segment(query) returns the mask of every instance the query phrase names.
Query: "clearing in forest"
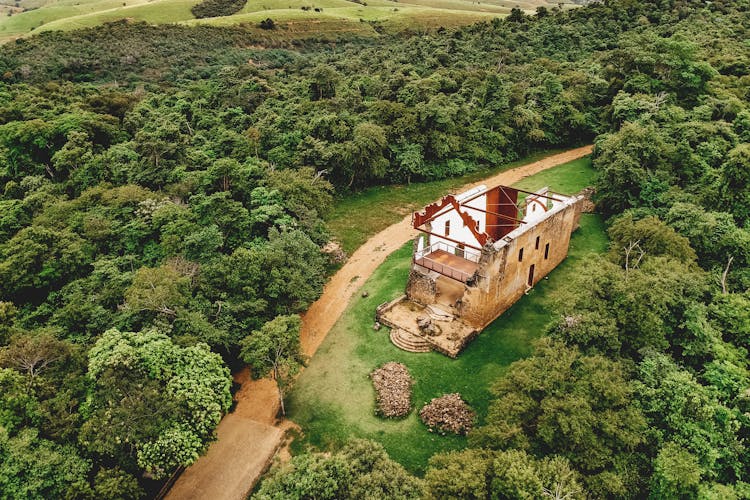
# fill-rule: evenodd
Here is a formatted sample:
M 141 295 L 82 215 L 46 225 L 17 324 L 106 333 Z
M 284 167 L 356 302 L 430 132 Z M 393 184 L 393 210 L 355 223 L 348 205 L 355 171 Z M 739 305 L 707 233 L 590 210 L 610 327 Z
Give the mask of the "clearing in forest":
M 289 417 L 303 428 L 305 439 L 293 445 L 299 448 L 311 444 L 322 448 L 344 442 L 353 437 L 367 437 L 381 442 L 392 456 L 413 472 L 423 471 L 430 456 L 438 452 L 465 447 L 465 437 L 441 436 L 429 432 L 418 419 L 418 409 L 432 398 L 446 393 L 459 392 L 482 419 L 486 413 L 491 385 L 507 368 L 510 363 L 529 354 L 532 341 L 541 335 L 552 314 L 551 304 L 556 289 L 563 286 L 590 252 L 605 252 L 607 243 L 602 221 L 597 215 L 583 214 L 580 228 L 572 236 L 569 256 L 551 275 L 494 322 L 455 361 L 436 353 L 413 354 L 402 351 L 390 343 L 386 329 L 374 331 L 372 327 L 375 307 L 402 294 L 411 264 L 412 244 L 408 243 L 389 257 L 361 288 L 369 294 L 365 299 L 356 294 L 342 316 L 325 339 L 310 364 L 301 375 L 289 400 Z M 375 394 L 367 374 L 387 361 L 397 361 L 407 366 L 415 381 L 413 396 L 415 410 L 404 420 L 393 421 L 375 417 Z M 588 159 L 582 159 L 546 171 L 519 182 L 516 186 L 531 190 L 546 186 L 562 191 L 575 192 L 592 183 L 593 170 Z

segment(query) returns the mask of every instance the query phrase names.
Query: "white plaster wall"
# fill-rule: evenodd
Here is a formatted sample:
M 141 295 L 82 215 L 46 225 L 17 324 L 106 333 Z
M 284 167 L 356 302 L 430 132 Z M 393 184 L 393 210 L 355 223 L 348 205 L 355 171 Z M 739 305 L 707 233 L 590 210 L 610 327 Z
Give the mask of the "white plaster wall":
M 445 236 L 445 222 L 450 220 L 450 231 L 448 237 L 454 240 L 464 243 L 473 247 L 479 247 L 481 246 L 468 227 L 464 226 L 463 220 L 455 209 L 450 206 L 445 208 L 445 212 L 434 218 L 431 222 L 432 232 L 436 234 L 430 235 L 429 244 L 431 245 L 440 242 L 455 247 L 456 243 L 450 241 L 435 235 L 440 235 Z M 484 232 L 486 227 L 486 213 L 463 207 L 463 210 L 478 222 L 478 232 Z M 458 202 L 470 198 L 478 193 L 486 190 L 486 186 L 480 186 L 455 196 Z M 475 207 L 486 211 L 486 196 L 482 195 L 466 204 L 470 207 Z
M 534 212 L 532 212 L 533 218 L 528 220 L 526 216 L 522 219 L 528 223 L 521 224 L 515 229 L 509 233 L 503 238 L 495 242 L 493 245 L 496 249 L 500 249 L 507 244 L 508 240 L 512 240 L 532 229 L 542 220 L 546 219 L 552 216 L 556 213 L 577 202 L 580 196 L 576 196 L 566 197 L 562 195 L 556 195 L 554 196 L 562 201 L 553 201 L 551 207 L 545 212 L 539 208 Z
M 539 195 L 533 194 L 527 196 L 525 201 L 526 205 L 523 220 L 529 224 L 534 224 L 543 219 L 544 219 L 549 205 L 548 203 L 549 199 L 543 196 L 548 194 L 549 190 L 548 186 L 534 192 Z

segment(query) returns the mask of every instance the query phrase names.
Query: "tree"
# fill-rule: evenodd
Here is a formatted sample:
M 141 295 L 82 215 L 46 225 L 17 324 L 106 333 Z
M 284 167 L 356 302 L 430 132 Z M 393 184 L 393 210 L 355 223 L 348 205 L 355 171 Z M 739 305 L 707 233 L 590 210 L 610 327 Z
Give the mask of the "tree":
M 270 374 L 276 383 L 282 415 L 285 415 L 284 396 L 286 390 L 301 367 L 304 360 L 301 350 L 300 337 L 301 319 L 296 314 L 286 316 L 278 316 L 250 334 L 240 342 L 241 350 L 240 357 L 251 366 L 254 376 L 263 377 Z
M 396 156 L 396 161 L 402 174 L 406 177 L 407 184 L 411 183 L 412 177 L 420 177 L 424 175 L 426 170 L 422 145 L 412 143 L 408 143 L 397 147 L 392 147 Z
M 28 334 L 21 334 L 12 338 L 9 345 L 0 349 L 0 366 L 13 368 L 26 374 L 29 378 L 29 384 L 42 371 L 50 365 L 65 358 L 71 352 L 67 342 L 57 340 L 51 333 L 42 331 Z
M 557 499 L 586 497 L 580 482 L 580 476 L 565 458 L 550 455 L 540 460 L 520 450 L 490 451 L 479 449 L 472 449 L 462 451 L 437 454 L 431 457 L 425 480 L 426 490 L 429 498 L 441 499 L 464 498 L 503 498 L 534 499 L 547 497 Z
M 708 276 L 693 265 L 687 265 L 670 258 L 645 256 L 636 269 L 626 270 L 606 259 L 598 258 L 586 263 L 582 272 L 578 273 L 569 289 L 561 293 L 558 301 L 562 315 L 555 328 L 566 342 L 577 343 L 581 348 L 613 355 L 622 354 L 638 358 L 638 352 L 646 346 L 662 350 L 680 342 L 686 313 L 690 306 L 704 297 L 708 290 Z
M 286 314 L 302 311 L 321 294 L 324 281 L 325 258 L 320 249 L 306 234 L 298 230 L 287 230 L 279 231 L 272 227 L 269 231 L 269 240 L 266 244 L 253 246 L 246 259 L 241 259 L 243 265 L 247 265 L 248 278 L 254 289 L 270 306 L 268 311 L 272 314 Z M 241 257 L 244 253 L 239 251 L 235 252 Z
M 81 457 L 73 447 L 58 445 L 51 441 L 39 437 L 37 429 L 26 428 L 13 437 L 9 437 L 5 429 L 0 426 L 0 491 L 6 498 L 21 498 L 39 500 L 50 498 L 84 498 L 90 496 L 91 492 L 87 477 L 91 468 L 91 461 Z
M 667 499 L 690 498 L 696 497 L 701 477 L 701 470 L 696 457 L 675 443 L 667 442 L 659 451 L 654 463 L 654 472 L 651 479 L 651 498 Z
M 14 304 L 11 302 L 0 301 L 0 345 L 5 345 L 9 339 L 10 335 L 13 330 L 14 321 L 18 311 Z
M 340 74 L 330 65 L 318 65 L 313 68 L 310 75 L 310 92 L 311 100 L 320 100 L 333 98 L 336 94 L 336 85 L 340 78 Z
M 513 7 L 510 12 L 510 13 L 506 19 L 510 22 L 517 23 L 522 23 L 525 19 L 525 14 L 521 9 L 517 7 Z
M 34 423 L 38 423 L 41 418 L 40 404 L 33 392 L 29 390 L 29 384 L 27 379 L 15 370 L 0 368 L 0 429 L 4 429 L 8 433 L 14 433 L 24 426 Z
M 632 405 L 633 389 L 625 365 L 599 355 L 584 355 L 577 349 L 546 338 L 536 343 L 533 357 L 514 362 L 506 375 L 498 381 L 493 389 L 494 399 L 490 406 L 485 425 L 475 430 L 470 436 L 471 446 L 502 450 L 519 449 L 540 456 L 557 455 L 567 459 L 583 476 L 588 490 L 595 495 L 624 495 L 641 487 L 632 479 L 638 476 L 638 466 L 631 454 L 642 445 L 646 422 L 640 410 Z
M 98 471 L 94 479 L 94 491 L 98 498 L 106 500 L 112 499 L 125 500 L 138 500 L 146 494 L 140 487 L 136 478 L 118 467 L 109 469 L 104 467 Z
M 746 449 L 737 432 L 741 425 L 736 411 L 725 406 L 719 402 L 712 391 L 698 383 L 691 374 L 677 366 L 671 358 L 661 353 L 650 352 L 639 365 L 639 380 L 635 386 L 638 404 L 650 424 L 649 441 L 659 446 L 665 446 L 669 443 L 675 443 L 667 448 L 661 459 L 665 466 L 670 462 L 678 461 L 687 471 L 672 470 L 671 474 L 695 475 L 693 461 L 697 460 L 702 477 L 723 482 L 731 482 L 742 475 L 742 456 Z M 656 479 L 666 488 L 675 486 L 664 469 Z M 675 456 L 672 446 L 679 446 L 692 456 L 682 454 Z M 696 482 L 694 478 L 683 486 L 689 487 Z
M 79 131 L 70 131 L 67 136 L 67 142 L 62 148 L 53 154 L 51 160 L 55 175 L 63 179 L 67 179 L 73 171 L 89 162 L 93 157 L 92 146 L 86 133 Z
M 231 406 L 230 375 L 220 356 L 211 352 L 207 345 L 201 343 L 188 347 L 181 347 L 173 343 L 167 336 L 152 330 L 134 333 L 112 329 L 105 332 L 90 351 L 88 375 L 95 385 L 89 408 L 90 415 L 81 430 L 81 441 L 89 450 L 115 458 L 121 463 L 138 466 L 159 478 L 165 477 L 177 466 L 188 466 L 196 460 L 204 449 L 222 415 Z
M 312 167 L 304 167 L 296 170 L 288 169 L 270 171 L 266 179 L 266 184 L 270 189 L 279 193 L 284 202 L 284 206 L 299 217 L 308 215 L 302 210 L 313 211 L 323 217 L 329 214 L 333 205 L 333 186 L 325 178 L 326 170 L 315 171 Z
M 620 217 L 610 226 L 608 233 L 610 240 L 610 256 L 614 262 L 622 265 L 625 261 L 625 251 L 631 243 L 637 242 L 638 247 L 648 256 L 670 256 L 686 264 L 694 263 L 697 257 L 687 238 L 679 234 L 655 216 L 649 216 L 636 221 L 631 211 Z
M 379 179 L 385 176 L 389 163 L 384 156 L 387 145 L 387 141 L 384 129 L 378 125 L 371 123 L 365 122 L 357 125 L 353 131 L 352 139 L 336 146 L 339 151 L 341 174 L 348 179 L 348 187 L 353 186 L 357 180 L 362 182 L 368 179 Z
M 147 311 L 159 313 L 172 317 L 176 316 L 178 308 L 185 305 L 188 299 L 187 294 L 190 279 L 181 275 L 177 269 L 168 265 L 164 265 L 157 268 L 142 267 L 136 271 L 132 284 L 125 293 L 125 307 L 135 311 Z
M 59 284 L 62 280 L 81 273 L 90 261 L 90 247 L 83 239 L 66 229 L 61 231 L 49 229 L 39 225 L 34 225 L 21 230 L 4 245 L 0 246 L 0 298 L 7 297 L 24 290 L 43 289 Z
M 391 459 L 380 444 L 364 440 L 353 440 L 339 451 L 329 455 L 317 453 L 307 453 L 295 456 L 289 463 L 273 470 L 263 482 L 253 498 L 258 500 L 307 499 L 376 500 L 384 498 L 399 500 L 408 500 L 421 498 L 422 484 L 419 479 L 408 474 L 401 465 Z
M 597 195 L 600 201 L 598 207 L 606 214 L 617 214 L 629 208 L 652 204 L 661 192 L 666 191 L 674 176 L 671 170 L 671 157 L 673 149 L 666 140 L 664 132 L 653 124 L 627 123 L 618 131 L 611 134 L 603 134 L 597 138 L 593 159 L 594 165 L 599 172 L 597 183 Z M 645 193 L 652 190 L 647 199 Z
M 425 477 L 425 488 L 430 497 L 437 499 L 468 498 L 482 499 L 490 497 L 490 485 L 492 478 L 492 461 L 495 453 L 480 449 L 470 449 L 436 454 L 431 457 Z
M 750 144 L 741 144 L 732 150 L 729 154 L 721 169 L 719 190 L 723 200 L 731 209 L 730 211 L 738 222 L 744 226 L 750 221 L 750 176 Z

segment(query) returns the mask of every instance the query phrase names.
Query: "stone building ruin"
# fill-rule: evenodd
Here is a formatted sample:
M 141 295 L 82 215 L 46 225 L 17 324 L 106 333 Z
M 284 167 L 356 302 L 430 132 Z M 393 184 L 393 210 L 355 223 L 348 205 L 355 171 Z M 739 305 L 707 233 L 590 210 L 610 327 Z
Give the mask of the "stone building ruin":
M 412 215 L 413 227 L 421 233 L 414 242 L 413 260 L 405 295 L 378 308 L 378 320 L 391 328 L 391 338 L 398 347 L 417 352 L 436 350 L 454 358 L 483 329 L 506 310 L 561 262 L 567 255 L 571 234 L 578 226 L 585 196 L 567 196 L 545 188 L 532 192 L 506 186 L 480 186 L 457 195 L 448 195 Z

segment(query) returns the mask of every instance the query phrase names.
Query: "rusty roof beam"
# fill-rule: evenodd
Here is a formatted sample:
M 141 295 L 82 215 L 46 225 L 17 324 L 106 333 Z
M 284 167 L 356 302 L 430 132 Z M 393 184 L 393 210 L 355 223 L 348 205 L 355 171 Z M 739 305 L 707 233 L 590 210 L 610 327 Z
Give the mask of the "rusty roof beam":
M 527 224 L 527 222 L 517 218 L 510 216 L 490 211 L 481 209 L 475 207 L 469 206 L 465 206 L 465 208 L 482 212 L 486 214 L 497 216 L 504 219 L 523 224 Z

